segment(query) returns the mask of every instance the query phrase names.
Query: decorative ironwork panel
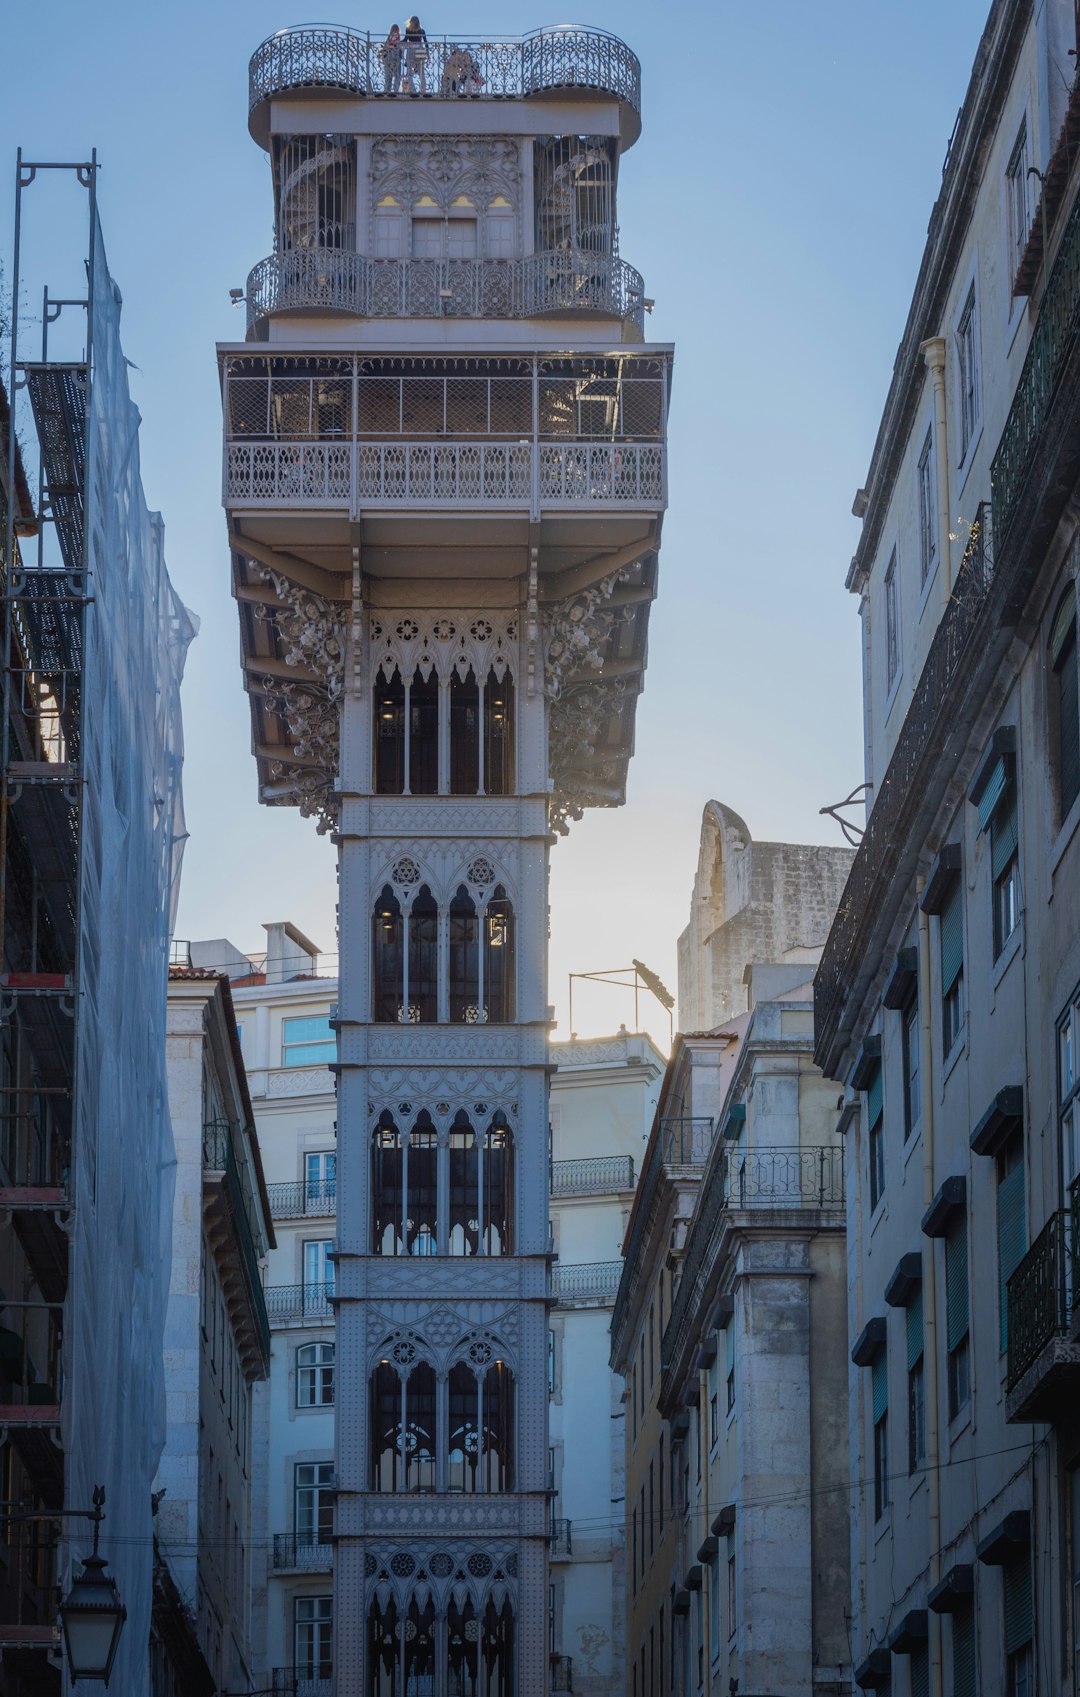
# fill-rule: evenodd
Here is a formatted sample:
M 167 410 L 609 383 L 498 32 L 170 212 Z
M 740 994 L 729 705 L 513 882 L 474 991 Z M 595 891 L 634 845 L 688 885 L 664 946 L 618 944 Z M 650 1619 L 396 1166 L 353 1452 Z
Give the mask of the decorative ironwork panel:
M 634 1163 L 632 1157 L 612 1156 L 555 1161 L 552 1167 L 551 1196 L 585 1195 L 595 1193 L 610 1193 L 632 1190 L 634 1185 Z
M 333 1319 L 334 1311 L 331 1302 L 335 1288 L 333 1280 L 294 1285 L 266 1287 L 264 1292 L 268 1317 L 272 1324 L 297 1323 L 328 1321 Z
M 841 1207 L 844 1201 L 843 1149 L 839 1146 L 815 1147 L 773 1147 L 727 1153 L 724 1191 L 727 1204 L 733 1208 L 763 1207 L 774 1208 Z
M 1012 1390 L 1047 1345 L 1056 1337 L 1068 1336 L 1072 1261 L 1075 1250 L 1071 1211 L 1059 1210 L 1053 1214 L 1007 1282 L 1008 1391 Z
M 613 1302 L 618 1290 L 622 1272 L 622 1261 L 570 1265 L 558 1263 L 552 1268 L 552 1295 L 556 1302 L 594 1302 L 604 1305 Z

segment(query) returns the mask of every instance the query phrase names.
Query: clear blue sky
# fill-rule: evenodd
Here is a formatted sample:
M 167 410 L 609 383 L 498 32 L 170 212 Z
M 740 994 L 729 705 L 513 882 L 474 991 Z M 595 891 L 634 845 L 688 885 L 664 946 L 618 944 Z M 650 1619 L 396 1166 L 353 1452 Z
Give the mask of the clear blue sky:
M 551 985 L 564 1037 L 566 972 L 646 960 L 675 987 L 675 940 L 687 917 L 702 805 L 712 795 L 737 808 L 759 840 L 838 841 L 818 810 L 861 780 L 858 621 L 842 583 L 858 531 L 849 506 L 866 471 L 948 141 L 988 8 L 981 0 L 827 0 L 822 4 L 719 0 L 669 13 L 645 0 L 591 1 L 586 21 L 620 33 L 643 60 L 644 129 L 619 179 L 622 250 L 657 301 L 650 332 L 677 345 L 670 437 L 671 496 L 627 808 L 587 816 L 553 852 Z M 220 422 L 213 343 L 243 335 L 227 293 L 272 246 L 269 167 L 246 132 L 246 59 L 263 36 L 308 16 L 252 0 L 191 0 L 179 7 L 120 0 L 53 0 L 52 6 L 4 8 L 5 91 L 0 129 L 0 246 L 9 282 L 15 146 L 38 158 L 101 157 L 100 202 L 111 267 L 123 291 L 125 343 L 143 421 L 141 459 L 149 503 L 163 510 L 171 575 L 203 626 L 189 658 L 185 700 L 188 843 L 178 932 L 260 946 L 262 921 L 289 917 L 333 950 L 333 851 L 292 811 L 258 807 L 220 497 Z M 68 191 L 69 223 L 45 229 L 64 197 L 51 183 L 41 190 L 24 307 L 34 317 L 43 277 L 75 289 L 79 200 Z M 465 0 L 465 10 L 423 10 L 430 33 L 516 33 L 559 19 L 520 3 Z M 615 991 L 574 998 L 579 1031 L 610 1029 L 633 1010 Z M 357 13 L 337 0 L 317 0 L 321 19 L 383 31 L 391 13 Z

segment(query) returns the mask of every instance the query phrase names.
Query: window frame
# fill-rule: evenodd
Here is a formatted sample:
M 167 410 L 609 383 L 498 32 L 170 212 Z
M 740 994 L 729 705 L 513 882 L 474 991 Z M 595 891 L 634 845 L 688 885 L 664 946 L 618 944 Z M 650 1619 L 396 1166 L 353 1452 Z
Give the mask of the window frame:
M 883 579 L 883 604 L 885 620 L 885 658 L 886 680 L 885 699 L 887 703 L 891 701 L 903 669 L 900 606 L 898 552 L 895 544 L 892 549 Z
M 1009 293 L 1009 315 L 1011 318 L 1014 305 L 1012 290 L 1026 247 L 1034 217 L 1030 179 L 1030 144 L 1027 111 L 1024 112 L 1005 168 L 1004 185 L 1006 216 L 1006 239 L 1008 259 L 1006 280 Z
M 919 524 L 920 591 L 925 589 L 933 576 L 938 561 L 937 484 L 934 424 L 930 422 L 917 460 L 916 475 Z
M 959 448 L 958 466 L 962 471 L 969 465 L 973 450 L 980 437 L 982 421 L 982 384 L 978 277 L 973 273 L 964 294 L 962 306 L 957 314 L 953 336 L 958 400 Z
M 294 1396 L 294 1406 L 299 1410 L 330 1407 L 335 1406 L 336 1386 L 336 1341 L 316 1340 L 297 1346 L 295 1364 L 296 1382 Z M 313 1394 L 310 1401 L 301 1401 L 301 1375 L 312 1374 L 311 1385 Z M 314 1358 L 311 1362 L 301 1361 L 301 1356 L 308 1351 L 314 1352 Z M 326 1390 L 326 1373 L 329 1373 L 329 1396 L 316 1394 L 321 1390 Z M 324 1351 L 330 1351 L 329 1356 L 324 1355 Z
M 281 1063 L 282 1068 L 329 1066 L 337 1061 L 337 1037 L 331 1026 L 331 1014 L 328 1009 L 325 1015 L 321 1014 L 283 1015 L 281 1023 Z M 312 1026 L 324 1020 L 330 1037 L 297 1037 L 289 1039 L 289 1027 Z M 290 1058 L 290 1052 L 295 1053 L 295 1058 Z

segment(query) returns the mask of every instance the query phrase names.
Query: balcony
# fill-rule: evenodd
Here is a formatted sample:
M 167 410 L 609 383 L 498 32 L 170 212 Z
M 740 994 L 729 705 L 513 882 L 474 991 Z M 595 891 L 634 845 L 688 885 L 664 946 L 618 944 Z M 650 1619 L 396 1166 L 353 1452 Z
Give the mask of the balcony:
M 332 1680 L 329 1674 L 317 1675 L 299 1671 L 292 1667 L 279 1667 L 272 1670 L 271 1681 L 271 1691 L 275 1697 L 331 1697 Z
M 272 1217 L 275 1221 L 312 1217 L 330 1218 L 336 1214 L 336 1182 L 324 1185 L 310 1184 L 304 1181 L 271 1184 L 267 1186 Z
M 301 1284 L 266 1287 L 264 1293 L 267 1313 L 272 1326 L 318 1324 L 332 1323 L 334 1316 L 332 1301 L 335 1289 L 334 1280 Z
M 616 256 L 578 251 L 538 253 L 514 260 L 459 260 L 373 259 L 345 249 L 297 249 L 268 256 L 250 271 L 246 287 L 248 333 L 251 340 L 264 340 L 266 318 L 279 313 L 333 313 L 376 318 L 517 319 L 582 312 L 625 320 L 640 333 L 644 326 L 644 282 L 638 271 Z
M 560 26 L 497 42 L 429 36 L 425 81 L 433 99 L 505 100 L 554 93 L 572 97 L 579 94 L 613 97 L 624 107 L 623 144 L 630 145 L 640 132 L 640 63 L 630 49 L 615 36 L 599 29 Z M 386 97 L 387 78 L 379 52 L 384 37 L 331 25 L 285 28 L 262 42 L 249 62 L 249 126 L 254 137 L 266 146 L 270 129 L 266 102 L 284 95 Z M 472 59 L 465 89 L 450 63 L 454 53 Z
M 553 1198 L 623 1193 L 634 1189 L 634 1164 L 632 1156 L 610 1156 L 559 1161 L 553 1162 L 551 1176 L 551 1194 Z
M 1077 1226 L 1080 1219 L 1080 1179 L 1072 1185 L 1070 1209 L 1053 1213 L 1007 1283 L 1007 1351 L 1006 1414 L 1008 1421 L 1055 1420 L 1074 1409 L 1080 1384 L 1080 1342 L 1074 1337 L 1073 1316 L 1077 1303 Z
M 835 1145 L 806 1147 L 768 1147 L 726 1154 L 724 1188 L 725 1204 L 732 1209 L 761 1208 L 775 1209 L 842 1208 L 844 1204 L 843 1148 Z
M 272 1566 L 276 1572 L 325 1573 L 331 1572 L 333 1565 L 333 1543 L 300 1537 L 292 1533 L 280 1533 L 273 1536 Z
M 225 505 L 236 508 L 341 509 L 343 518 L 361 509 L 400 514 L 406 518 L 423 509 L 505 509 L 526 516 L 546 510 L 661 511 L 666 497 L 665 429 L 668 369 L 666 357 L 619 353 L 606 356 L 394 359 L 276 354 L 226 356 L 223 367 L 225 430 Z
M 550 1683 L 549 1688 L 552 1693 L 564 1692 L 573 1693 L 572 1672 L 572 1657 L 553 1653 L 550 1657 Z
M 254 1200 L 236 1159 L 234 1140 L 243 1136 L 241 1128 L 213 1120 L 203 1127 L 203 1171 L 204 1213 L 209 1239 L 225 1264 L 235 1260 L 239 1277 L 225 1280 L 226 1293 L 237 1320 L 244 1363 L 251 1371 L 268 1371 L 270 1352 L 270 1335 L 256 1245 L 257 1225 Z
M 570 1519 L 552 1517 L 550 1533 L 550 1557 L 552 1561 L 568 1561 L 572 1559 L 572 1523 Z
M 622 1260 L 608 1262 L 570 1265 L 558 1263 L 552 1268 L 551 1293 L 557 1306 L 609 1306 L 613 1304 L 618 1290 L 622 1272 Z
M 662 1117 L 650 1142 L 634 1205 L 629 1238 L 624 1246 L 623 1271 L 611 1327 L 612 1337 L 616 1339 L 627 1310 L 637 1271 L 654 1197 L 665 1171 L 670 1178 L 699 1179 L 704 1168 L 715 1135 L 715 1120 L 710 1117 L 678 1115 Z

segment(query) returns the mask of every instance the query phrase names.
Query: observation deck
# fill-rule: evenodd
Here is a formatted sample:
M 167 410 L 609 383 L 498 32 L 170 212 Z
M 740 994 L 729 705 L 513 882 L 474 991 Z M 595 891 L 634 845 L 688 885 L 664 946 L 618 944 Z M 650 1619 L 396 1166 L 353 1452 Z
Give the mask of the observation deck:
M 639 137 L 641 125 L 640 61 L 624 42 L 604 30 L 577 26 L 557 26 L 502 40 L 427 37 L 426 100 L 484 105 L 512 100 L 615 100 L 619 103 L 621 145 L 626 149 Z M 272 128 L 272 102 L 285 97 L 375 99 L 408 103 L 410 96 L 388 93 L 385 66 L 380 54 L 383 37 L 326 23 L 285 28 L 266 39 L 256 50 L 249 63 L 249 130 L 254 140 L 268 149 Z M 470 67 L 465 78 L 455 74 L 463 61 Z

